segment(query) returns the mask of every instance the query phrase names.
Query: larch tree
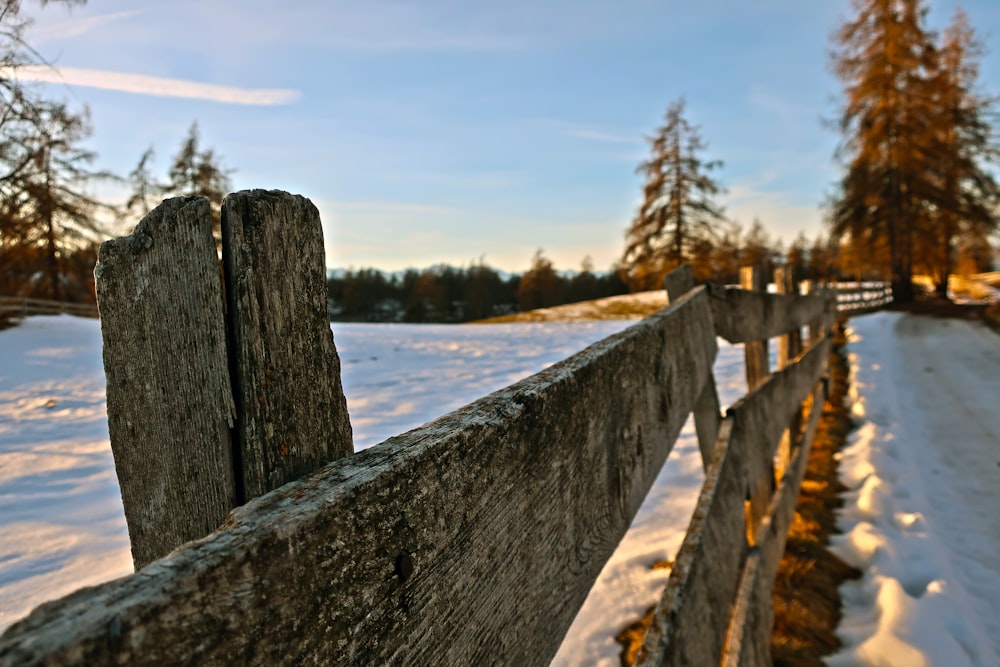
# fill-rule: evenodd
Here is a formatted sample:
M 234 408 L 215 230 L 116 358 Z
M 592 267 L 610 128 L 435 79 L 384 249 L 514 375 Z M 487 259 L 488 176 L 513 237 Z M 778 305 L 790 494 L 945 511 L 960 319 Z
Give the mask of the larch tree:
M 724 220 L 723 209 L 715 200 L 722 188 L 708 173 L 722 165 L 720 161 L 706 161 L 700 156 L 707 147 L 700 134 L 700 128 L 689 123 L 684 116 L 685 102 L 681 99 L 669 105 L 664 123 L 649 140 L 652 155 L 638 167 L 637 171 L 645 176 L 642 204 L 626 235 L 626 246 L 621 263 L 624 278 L 632 292 L 659 288 L 666 273 L 690 259 L 698 241 L 714 239 L 717 227 Z
M 4 198 L 29 231 L 26 240 L 39 250 L 44 263 L 48 297 L 57 300 L 67 299 L 65 285 L 65 259 L 86 247 L 95 245 L 107 234 L 100 219 L 102 211 L 110 214 L 111 207 L 102 204 L 89 194 L 89 188 L 96 180 L 113 178 L 112 174 L 92 169 L 96 155 L 80 145 L 90 136 L 90 128 L 85 115 L 76 114 L 60 103 L 50 103 L 40 109 L 35 133 L 24 140 L 23 147 L 30 159 L 9 183 Z
M 969 245 L 975 239 L 985 238 L 1000 226 L 1000 218 L 997 213 L 1000 202 L 1000 188 L 987 165 L 996 163 L 999 153 L 990 118 L 994 116 L 994 99 L 977 92 L 979 64 L 983 51 L 965 13 L 959 7 L 943 36 L 932 81 L 937 113 L 934 125 L 935 150 L 933 164 L 937 188 L 933 200 L 928 203 L 928 224 L 918 236 L 918 247 L 924 270 L 933 277 L 938 297 L 947 298 L 948 277 L 955 269 L 959 244 Z
M 934 199 L 936 183 L 933 176 L 935 103 L 932 86 L 936 54 L 932 34 L 924 26 L 927 11 L 922 0 L 852 0 L 856 16 L 840 28 L 834 58 L 835 72 L 844 84 L 845 99 L 839 125 L 844 138 L 838 152 L 847 165 L 831 210 L 831 233 L 837 238 L 847 238 L 856 249 L 886 246 L 889 257 L 889 270 L 895 299 L 904 302 L 913 300 L 912 278 L 918 229 L 929 223 L 926 203 Z

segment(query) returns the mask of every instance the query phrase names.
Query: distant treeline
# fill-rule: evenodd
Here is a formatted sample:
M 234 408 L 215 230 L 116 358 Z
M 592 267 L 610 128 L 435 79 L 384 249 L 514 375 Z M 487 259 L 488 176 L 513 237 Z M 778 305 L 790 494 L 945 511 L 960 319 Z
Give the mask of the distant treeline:
M 410 269 L 400 274 L 389 274 L 370 268 L 351 270 L 327 277 L 331 319 L 343 321 L 396 322 L 462 322 L 627 293 L 628 289 L 616 271 L 603 274 L 594 272 L 589 262 L 584 262 L 583 270 L 570 277 L 556 272 L 551 262 L 538 251 L 529 270 L 523 274 L 503 274 L 481 262 L 466 268 L 439 266 L 423 270 Z

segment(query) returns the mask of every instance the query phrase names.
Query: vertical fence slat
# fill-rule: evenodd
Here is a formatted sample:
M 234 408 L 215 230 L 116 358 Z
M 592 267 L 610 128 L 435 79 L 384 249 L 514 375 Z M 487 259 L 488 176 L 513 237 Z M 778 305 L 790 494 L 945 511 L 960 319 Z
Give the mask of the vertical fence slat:
M 747 538 L 750 544 L 754 543 L 757 529 L 765 515 L 774 486 L 773 463 L 768 463 L 772 471 L 769 479 L 762 479 L 748 491 L 747 514 Z M 768 340 L 744 342 L 746 379 L 750 393 L 769 377 Z M 765 292 L 767 288 L 767 277 L 763 267 L 755 266 L 741 267 L 740 279 L 742 288 L 750 291 Z
M 801 407 L 793 415 L 788 427 L 783 434 L 777 450 L 775 465 L 775 475 L 777 479 L 781 478 L 792 456 L 792 446 L 801 428 L 802 411 Z M 796 329 L 778 337 L 778 360 L 777 365 L 779 369 L 784 368 L 802 352 L 802 338 L 800 329 Z M 777 293 L 781 294 L 796 295 L 800 292 L 794 271 L 791 267 L 777 267 L 774 273 L 774 279 Z
M 689 264 L 685 264 L 678 267 L 666 275 L 664 279 L 664 288 L 667 292 L 669 302 L 674 302 L 694 287 L 693 267 Z
M 236 433 L 239 449 L 243 499 L 250 500 L 353 451 L 352 434 L 340 377 L 340 364 L 328 318 L 325 275 L 325 252 L 319 213 L 309 199 L 278 191 L 253 190 L 235 193 L 225 199 L 222 212 L 223 248 L 230 333 L 230 352 L 237 411 Z
M 751 341 L 744 344 L 748 391 L 752 391 L 769 376 L 768 345 L 767 339 L 759 341 Z M 741 267 L 740 282 L 742 288 L 750 291 L 765 292 L 767 288 L 767 277 L 762 267 Z
M 142 220 L 131 236 L 108 241 L 101 246 L 95 273 L 100 310 L 107 389 L 108 426 L 136 568 L 155 560 L 186 541 L 202 537 L 218 527 L 235 503 L 230 433 L 234 410 L 227 365 L 221 282 L 208 202 L 205 198 L 168 199 Z

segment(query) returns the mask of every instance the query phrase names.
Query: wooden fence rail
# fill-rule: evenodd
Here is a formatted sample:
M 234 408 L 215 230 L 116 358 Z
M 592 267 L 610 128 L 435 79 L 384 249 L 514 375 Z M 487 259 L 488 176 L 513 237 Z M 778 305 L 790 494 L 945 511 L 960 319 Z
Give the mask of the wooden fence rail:
M 277 468 L 316 438 L 332 443 L 341 436 L 316 434 L 304 421 L 342 420 L 339 369 L 331 362 L 319 398 L 289 394 L 323 408 L 294 414 L 275 393 L 316 380 L 296 364 L 296 330 L 315 342 L 315 309 L 325 306 L 321 291 L 307 287 L 323 270 L 296 266 L 292 280 L 283 277 L 321 231 L 312 204 L 279 192 L 233 194 L 223 209 L 225 290 L 207 250 L 208 207 L 197 200 L 168 200 L 128 238 L 101 250 L 100 288 L 109 382 L 109 423 L 115 455 L 141 459 L 148 438 L 158 450 L 184 446 L 192 411 L 207 410 L 201 456 L 211 462 L 178 475 L 171 457 L 147 458 L 146 479 L 124 495 L 126 509 L 161 504 L 160 513 L 187 512 L 198 493 L 222 497 L 225 518 L 214 505 L 192 529 L 180 530 L 146 551 L 134 549 L 143 532 L 128 522 L 139 572 L 41 606 L 0 636 L 0 663 L 23 665 L 106 664 L 548 664 L 593 583 L 630 524 L 689 415 L 694 414 L 707 480 L 640 656 L 642 665 L 768 665 L 770 593 L 825 391 L 824 374 L 835 302 L 828 292 L 799 296 L 796 284 L 781 277 L 787 295 L 692 285 L 689 269 L 667 277 L 669 307 L 547 369 L 408 433 L 356 454 L 341 456 L 342 444 L 326 447 L 327 464 L 309 454 L 313 471 L 290 482 L 266 472 L 274 484 L 239 497 L 243 465 L 260 459 Z M 771 373 L 765 356 L 747 378 L 752 391 L 721 415 L 712 372 L 718 334 L 733 342 L 756 343 L 781 335 L 781 365 Z M 193 288 L 189 269 L 160 296 L 153 278 L 170 269 L 170 236 L 183 239 L 175 252 L 201 256 L 201 281 Z M 178 330 L 215 328 L 215 338 L 195 346 L 187 339 L 150 343 L 157 320 Z M 130 409 L 111 399 L 117 382 L 152 386 Z M 178 407 L 158 407 L 157 433 L 136 430 L 146 401 L 177 401 Z M 215 368 L 213 385 L 196 375 L 177 386 L 186 357 Z M 157 300 L 198 304 L 168 322 L 151 310 Z M 131 342 L 109 340 L 132 313 L 144 321 Z M 216 398 L 204 409 L 181 397 L 194 381 Z M 260 411 L 231 421 L 230 404 Z M 288 445 L 300 429 L 309 434 L 302 445 Z M 246 335 L 232 333 L 249 318 Z
M 79 303 L 72 303 L 14 296 L 0 296 L 0 316 L 6 316 L 18 318 L 22 318 L 32 315 L 68 314 L 81 317 L 98 318 L 98 310 L 95 305 Z

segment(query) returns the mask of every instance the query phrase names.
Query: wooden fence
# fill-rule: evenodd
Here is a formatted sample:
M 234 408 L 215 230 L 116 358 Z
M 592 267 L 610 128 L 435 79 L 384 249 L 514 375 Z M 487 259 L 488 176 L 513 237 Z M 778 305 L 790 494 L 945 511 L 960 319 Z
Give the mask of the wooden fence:
M 5 317 L 23 318 L 32 315 L 68 314 L 81 317 L 98 318 L 98 310 L 95 305 L 89 304 L 63 302 L 23 297 L 0 296 L 0 318 Z
M 769 665 L 771 589 L 826 391 L 824 377 L 835 303 L 828 291 L 800 296 L 794 282 L 778 274 L 779 293 L 692 285 L 689 267 L 667 277 L 669 307 L 543 371 L 407 433 L 352 455 L 342 449 L 346 416 L 329 327 L 317 328 L 326 300 L 311 280 L 323 281 L 319 216 L 308 201 L 282 193 L 254 191 L 229 196 L 223 208 L 224 281 L 218 276 L 207 201 L 194 199 L 167 200 L 128 237 L 103 246 L 98 273 L 105 342 L 109 421 L 138 573 L 41 606 L 0 636 L 0 663 L 15 665 L 120 664 L 548 664 L 592 585 L 643 501 L 689 415 L 693 413 L 707 479 L 640 656 L 641 665 Z M 721 415 L 712 372 L 718 337 L 747 346 L 749 393 Z M 767 340 L 778 336 L 778 369 L 768 368 Z M 762 273 L 747 269 L 743 284 L 761 290 Z M 311 374 L 304 354 L 323 367 L 324 378 Z

